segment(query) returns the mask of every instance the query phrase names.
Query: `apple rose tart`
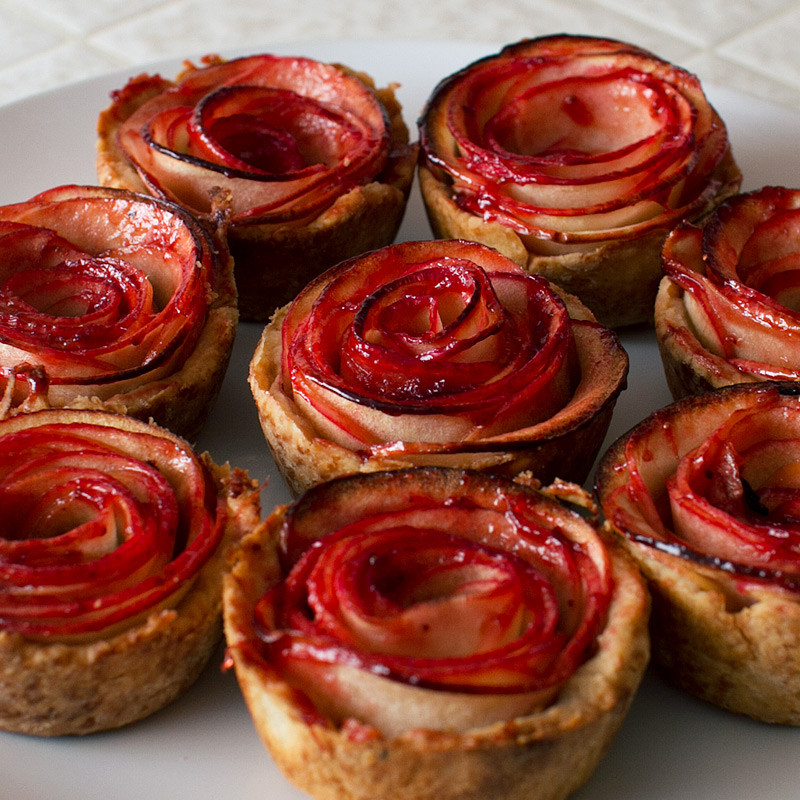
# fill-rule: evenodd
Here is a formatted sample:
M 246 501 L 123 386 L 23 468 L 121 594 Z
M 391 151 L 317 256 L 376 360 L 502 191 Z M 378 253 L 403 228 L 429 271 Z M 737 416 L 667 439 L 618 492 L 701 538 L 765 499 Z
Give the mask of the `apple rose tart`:
M 614 444 L 600 464 L 596 486 L 603 512 L 649 579 L 653 597 L 653 656 L 680 687 L 718 706 L 768 722 L 800 725 L 800 428 L 800 404 L 797 383 L 758 382 L 722 388 L 680 400 L 655 413 Z
M 264 331 L 250 365 L 250 384 L 263 430 L 281 472 L 294 493 L 341 474 L 435 464 L 513 474 L 528 470 L 545 483 L 558 477 L 580 483 L 586 477 L 605 436 L 616 400 L 626 381 L 629 360 L 616 335 L 600 325 L 577 299 L 556 292 L 545 279 L 527 273 L 501 254 L 479 243 L 450 240 L 400 243 L 342 262 L 309 284 L 293 303 L 278 311 Z
M 602 323 L 614 327 L 652 321 L 654 297 L 661 274 L 659 255 L 665 236 L 680 220 L 699 218 L 740 187 L 740 173 L 732 157 L 725 125 L 707 99 L 696 77 L 642 49 L 619 41 L 583 36 L 559 35 L 520 41 L 443 79 L 432 94 L 420 118 L 420 184 L 433 231 L 438 237 L 471 239 L 493 246 L 531 272 L 539 273 L 581 299 Z
M 223 380 L 235 337 L 237 320 L 236 291 L 229 259 L 221 259 L 204 229 L 180 207 L 150 197 L 119 190 L 84 186 L 61 186 L 44 192 L 27 201 L 0 207 L 0 398 L 0 412 L 6 414 L 27 406 L 94 407 L 157 422 L 188 438 L 194 438 L 204 423 Z
M 730 384 L 768 380 L 800 380 L 800 191 L 781 187 L 765 187 L 730 199 L 716 210 L 702 226 L 683 224 L 670 234 L 663 251 L 664 275 L 658 294 L 655 315 L 656 331 L 668 385 L 675 398 Z
M 242 471 L 216 466 L 208 457 L 196 455 L 185 441 L 160 427 L 121 415 L 89 410 L 48 409 L 15 415 L 0 422 L 0 729 L 42 736 L 85 734 L 126 725 L 159 710 L 189 687 L 202 670 L 221 637 L 222 579 L 232 547 L 261 521 L 257 489 Z
M 589 778 L 625 716 L 648 661 L 648 597 L 639 572 L 624 554 L 607 545 L 586 518 L 535 489 L 484 473 L 429 467 L 344 477 L 312 488 L 291 505 L 278 507 L 262 526 L 244 539 L 224 588 L 224 616 L 229 655 L 257 730 L 282 771 L 296 786 L 321 800 L 409 800 L 562 799 Z
M 258 55 L 229 60 L 209 55 L 198 67 L 189 63 L 173 82 L 158 76 L 138 76 L 112 95 L 112 103 L 99 116 L 97 169 L 100 184 L 148 192 L 183 205 L 201 219 L 227 218 L 227 243 L 234 258 L 242 319 L 266 320 L 275 308 L 290 301 L 313 276 L 343 259 L 392 242 L 401 223 L 418 157 L 392 86 L 378 90 L 369 76 L 339 65 L 329 65 L 305 58 Z

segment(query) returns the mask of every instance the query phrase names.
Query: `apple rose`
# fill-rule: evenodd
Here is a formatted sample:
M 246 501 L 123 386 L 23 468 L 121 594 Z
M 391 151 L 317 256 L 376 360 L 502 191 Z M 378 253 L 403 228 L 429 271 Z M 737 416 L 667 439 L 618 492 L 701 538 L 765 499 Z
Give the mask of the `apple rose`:
M 267 326 L 251 362 L 250 381 L 265 436 L 290 487 L 296 492 L 339 474 L 429 464 L 488 469 L 514 474 L 528 469 L 549 483 L 555 476 L 579 482 L 585 478 L 603 441 L 617 397 L 625 383 L 629 361 L 616 336 L 598 324 L 576 299 L 558 294 L 542 277 L 529 275 L 508 259 L 482 244 L 456 241 L 425 241 L 397 244 L 344 262 L 316 279 Z
M 800 372 L 800 191 L 779 187 L 767 187 L 729 199 L 701 226 L 683 224 L 670 234 L 663 251 L 664 275 L 656 303 L 656 330 L 668 383 L 675 398 L 729 384 L 767 380 L 799 380 Z
M 298 787 L 317 798 L 362 797 L 399 800 L 564 797 L 588 779 L 625 715 L 648 660 L 647 595 L 635 565 L 605 543 L 589 520 L 535 489 L 483 473 L 430 467 L 343 477 L 311 489 L 288 507 L 278 507 L 260 528 L 244 540 L 224 589 L 225 628 L 230 657 L 258 731 L 282 770 Z
M 370 77 L 338 65 L 328 65 L 306 58 L 257 55 L 226 61 L 210 55 L 198 66 L 187 64 L 173 82 L 158 76 L 138 76 L 112 95 L 112 104 L 99 116 L 98 175 L 101 184 L 149 192 L 182 205 L 201 218 L 227 217 L 227 239 L 234 258 L 242 318 L 265 320 L 277 306 L 287 303 L 312 277 L 343 258 L 392 242 L 400 225 L 416 162 L 416 146 L 412 146 L 393 87 L 378 90 Z
M 583 36 L 557 35 L 521 41 L 468 66 L 443 80 L 431 95 L 419 121 L 421 153 L 420 182 L 433 232 L 439 237 L 473 239 L 495 247 L 531 272 L 539 273 L 581 299 L 602 323 L 615 327 L 652 320 L 653 302 L 661 273 L 659 255 L 665 236 L 681 219 L 697 219 L 739 188 L 740 174 L 732 158 L 725 125 L 705 96 L 698 78 L 642 49 L 619 41 Z
M 609 449 L 599 468 L 596 486 L 605 517 L 621 535 L 651 583 L 654 604 L 653 625 L 654 656 L 681 687 L 721 707 L 765 721 L 800 725 L 800 485 L 800 407 L 797 384 L 760 382 L 716 389 L 700 396 L 689 396 L 653 414 Z
M 0 207 L 0 388 L 7 397 L 0 409 L 8 414 L 30 390 L 51 407 L 91 407 L 102 404 L 107 410 L 156 421 L 185 436 L 195 437 L 206 419 L 227 367 L 237 327 L 236 291 L 229 262 L 220 260 L 206 232 L 179 207 L 129 192 L 85 186 L 62 186 L 43 192 L 28 201 Z
M 197 456 L 185 441 L 156 425 L 105 412 L 43 409 L 13 416 L 0 423 L 0 728 L 43 736 L 88 733 L 124 725 L 160 709 L 183 691 L 197 678 L 220 638 L 222 577 L 229 549 L 259 521 L 258 490 L 243 473 L 214 465 L 209 458 Z

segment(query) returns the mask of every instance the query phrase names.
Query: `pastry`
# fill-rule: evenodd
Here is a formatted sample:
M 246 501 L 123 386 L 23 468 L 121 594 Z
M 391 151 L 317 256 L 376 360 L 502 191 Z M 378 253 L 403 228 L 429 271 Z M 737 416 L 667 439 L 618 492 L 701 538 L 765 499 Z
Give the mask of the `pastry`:
M 180 207 L 150 197 L 113 189 L 84 186 L 58 186 L 25 201 L 0 208 L 0 412 L 44 406 L 98 408 L 156 422 L 191 440 L 199 433 L 217 395 L 230 358 L 238 317 L 231 262 L 217 251 L 203 228 Z
M 697 77 L 641 48 L 613 40 L 584 36 L 556 35 L 521 41 L 470 65 L 439 82 L 420 117 L 420 185 L 432 228 L 438 237 L 472 239 L 493 246 L 531 272 L 539 273 L 581 299 L 602 323 L 613 328 L 652 321 L 655 294 L 661 274 L 659 257 L 665 236 L 680 220 L 700 218 L 740 186 L 740 173 L 732 157 L 725 124 L 706 98 Z
M 44 736 L 88 734 L 129 724 L 157 711 L 182 693 L 199 675 L 221 637 L 221 590 L 229 552 L 244 532 L 254 529 L 260 519 L 257 487 L 240 471 L 217 466 L 206 456 L 197 456 L 186 442 L 165 429 L 124 416 L 95 411 L 48 409 L 17 414 L 0 422 L 0 728 L 12 732 Z
M 791 725 L 800 725 L 800 528 L 798 524 L 800 409 L 797 383 L 760 382 L 726 387 L 682 399 L 648 417 L 630 433 L 618 440 L 602 460 L 595 480 L 602 511 L 648 579 L 653 599 L 652 631 L 653 659 L 678 686 L 715 705 L 762 721 Z
M 319 800 L 457 800 L 560 799 L 588 780 L 625 716 L 648 660 L 648 598 L 638 571 L 620 552 L 608 547 L 587 519 L 534 489 L 494 476 L 444 468 L 420 468 L 345 477 L 314 487 L 288 507 L 279 506 L 260 528 L 244 539 L 224 589 L 225 631 L 231 660 L 258 733 L 287 779 Z
M 683 224 L 670 234 L 663 251 L 664 276 L 658 292 L 655 314 L 656 332 L 668 385 L 675 398 L 730 384 L 769 380 L 800 380 L 800 295 L 798 291 L 798 260 L 800 256 L 800 191 L 781 187 L 766 187 L 733 197 L 717 209 L 702 226 Z
M 618 394 L 625 386 L 628 358 L 614 333 L 599 325 L 579 301 L 555 290 L 542 277 L 529 275 L 506 257 L 476 242 L 446 241 L 402 242 L 341 263 L 310 283 L 292 303 L 278 311 L 265 329 L 251 361 L 249 379 L 264 434 L 287 483 L 294 493 L 341 474 L 432 464 L 488 470 L 512 475 L 527 470 L 547 484 L 557 477 L 579 483 L 585 479 L 604 438 Z
M 342 259 L 392 242 L 401 222 L 416 163 L 416 145 L 412 145 L 392 86 L 378 90 L 369 76 L 339 65 L 329 65 L 305 58 L 257 55 L 229 60 L 209 56 L 198 66 L 187 63 L 175 80 L 143 74 L 112 95 L 112 103 L 99 116 L 97 170 L 100 184 L 148 192 L 180 203 L 203 220 L 225 219 L 227 242 L 233 256 L 242 319 L 266 320 L 277 306 L 287 303 L 313 276 Z

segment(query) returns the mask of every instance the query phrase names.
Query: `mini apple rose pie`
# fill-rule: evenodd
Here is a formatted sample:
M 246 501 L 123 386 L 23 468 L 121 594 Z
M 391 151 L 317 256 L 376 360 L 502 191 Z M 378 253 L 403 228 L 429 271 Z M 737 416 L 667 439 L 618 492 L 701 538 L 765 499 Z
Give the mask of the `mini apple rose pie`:
M 614 444 L 601 463 L 596 484 L 602 510 L 648 578 L 653 596 L 653 657 L 680 687 L 718 706 L 768 722 L 800 726 L 800 436 L 800 390 L 795 383 L 760 382 L 726 387 L 683 399 L 655 413 Z
M 287 483 L 294 492 L 341 474 L 435 464 L 513 474 L 528 470 L 547 483 L 558 477 L 580 483 L 587 475 L 604 438 L 616 400 L 627 379 L 628 359 L 615 334 L 598 324 L 577 299 L 558 293 L 542 277 L 530 275 L 494 250 L 474 242 L 424 241 L 400 243 L 341 263 L 308 285 L 292 304 L 281 309 L 265 329 L 250 365 L 250 383 L 264 433 Z
M 204 423 L 221 385 L 230 357 L 237 325 L 236 291 L 229 259 L 220 259 L 204 229 L 181 208 L 149 197 L 119 190 L 82 186 L 59 186 L 25 201 L 0 208 L 0 413 L 28 406 L 93 407 L 157 422 L 188 438 L 194 438 Z
M 670 234 L 663 251 L 664 278 L 658 291 L 655 314 L 656 332 L 668 384 L 675 398 L 730 384 L 767 380 L 800 380 L 800 191 L 779 187 L 767 187 L 735 196 L 719 207 L 703 226 L 683 224 Z
M 652 321 L 654 297 L 661 274 L 659 255 L 666 234 L 682 219 L 697 219 L 739 188 L 741 175 L 732 158 L 725 124 L 706 98 L 698 78 L 642 49 L 619 41 L 582 36 L 558 35 L 522 41 L 476 62 L 442 81 L 432 94 L 420 118 L 420 184 L 433 231 L 439 237 L 472 239 L 493 246 L 533 273 L 539 273 L 581 299 L 602 323 L 612 327 Z
M 183 692 L 199 675 L 221 637 L 222 578 L 232 546 L 260 521 L 257 489 L 243 472 L 220 467 L 194 453 L 186 442 L 165 429 L 124 416 L 104 412 L 49 409 L 18 414 L 0 422 L 0 729 L 39 736 L 85 734 L 126 725 L 157 711 Z
M 305 58 L 258 55 L 226 61 L 210 55 L 198 66 L 187 64 L 173 82 L 158 76 L 138 76 L 113 95 L 113 103 L 99 115 L 97 168 L 100 184 L 153 193 L 179 203 L 202 219 L 227 218 L 227 243 L 234 258 L 242 318 L 265 321 L 275 308 L 288 302 L 312 277 L 346 257 L 392 243 L 401 222 L 418 157 L 392 86 L 378 90 L 369 76 L 338 65 L 329 65 Z
M 504 478 L 444 468 L 421 468 L 346 477 L 316 486 L 288 507 L 280 507 L 243 542 L 224 588 L 225 629 L 231 660 L 259 735 L 289 780 L 319 800 L 457 800 L 562 799 L 589 778 L 624 718 L 648 662 L 648 597 L 637 569 L 622 553 L 607 545 L 587 519 L 540 492 Z

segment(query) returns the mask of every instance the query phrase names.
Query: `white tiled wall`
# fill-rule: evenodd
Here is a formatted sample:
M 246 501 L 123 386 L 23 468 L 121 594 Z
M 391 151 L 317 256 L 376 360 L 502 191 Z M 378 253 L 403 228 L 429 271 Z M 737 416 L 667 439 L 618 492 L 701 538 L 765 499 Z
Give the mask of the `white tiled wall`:
M 268 50 L 270 44 L 326 39 L 468 39 L 502 44 L 530 36 L 562 31 L 613 36 L 640 44 L 698 73 L 702 79 L 800 109 L 800 0 L 0 0 L 0 103 L 105 72 L 158 60 L 221 51 L 255 52 Z

